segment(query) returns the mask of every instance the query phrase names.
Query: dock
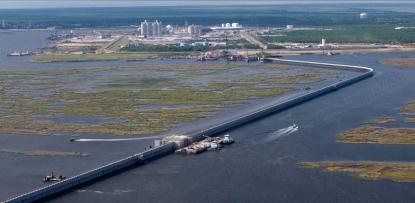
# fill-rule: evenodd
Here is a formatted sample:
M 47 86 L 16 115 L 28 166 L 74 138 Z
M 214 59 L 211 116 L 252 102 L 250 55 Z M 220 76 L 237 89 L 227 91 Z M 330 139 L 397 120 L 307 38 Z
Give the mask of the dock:
M 318 89 L 312 89 L 305 91 L 286 100 L 278 100 L 256 108 L 245 114 L 240 115 L 225 122 L 219 123 L 204 129 L 200 129 L 187 135 L 180 135 L 175 137 L 175 139 L 166 139 L 153 148 L 143 152 L 135 154 L 125 158 L 94 169 L 87 171 L 83 173 L 29 192 L 20 195 L 4 201 L 7 203 L 40 201 L 57 195 L 61 193 L 81 186 L 88 183 L 101 179 L 110 175 L 127 169 L 132 167 L 141 165 L 173 153 L 176 150 L 185 147 L 194 142 L 200 141 L 209 136 L 215 136 L 253 121 L 267 116 L 286 109 L 315 98 L 331 92 L 373 76 L 374 72 L 373 68 L 359 66 L 336 64 L 291 60 L 272 58 L 265 58 L 264 60 L 274 63 L 290 65 L 299 65 L 320 68 L 354 71 L 361 74 L 346 80 L 342 80 Z

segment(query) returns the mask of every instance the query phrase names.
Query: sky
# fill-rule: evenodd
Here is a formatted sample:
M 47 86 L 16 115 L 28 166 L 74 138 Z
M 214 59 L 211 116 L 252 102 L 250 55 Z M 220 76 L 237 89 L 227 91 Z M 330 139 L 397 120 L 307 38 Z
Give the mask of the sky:
M 331 3 L 385 3 L 389 4 L 406 3 L 415 3 L 415 0 L 344 0 L 270 0 L 200 0 L 196 1 L 192 0 L 117 0 L 47 0 L 0 0 L 0 9 L 13 9 L 36 8 L 69 8 L 92 7 L 120 7 L 143 6 L 164 6 L 187 5 L 248 5 L 281 4 L 289 4 L 320 3 L 324 4 Z

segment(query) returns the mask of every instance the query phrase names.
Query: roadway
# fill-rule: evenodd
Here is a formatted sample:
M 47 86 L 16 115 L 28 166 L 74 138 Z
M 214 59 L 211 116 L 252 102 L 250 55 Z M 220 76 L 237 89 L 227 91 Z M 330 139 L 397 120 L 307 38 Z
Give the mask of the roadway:
M 253 34 L 247 31 L 241 31 L 240 33 L 241 37 L 245 39 L 249 42 L 253 44 L 255 44 L 262 48 L 263 49 L 267 49 L 267 45 L 258 40 Z

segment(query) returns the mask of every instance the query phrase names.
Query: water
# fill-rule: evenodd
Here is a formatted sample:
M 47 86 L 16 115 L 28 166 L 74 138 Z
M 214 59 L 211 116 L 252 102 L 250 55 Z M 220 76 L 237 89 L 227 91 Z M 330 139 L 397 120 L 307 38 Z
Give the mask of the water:
M 315 56 L 288 57 L 295 59 L 350 64 L 368 66 L 377 69 L 374 77 L 244 126 L 228 132 L 236 139 L 236 143 L 217 152 L 209 152 L 194 156 L 172 155 L 99 182 L 71 192 L 50 202 L 58 202 L 203 202 L 393 202 L 412 202 L 415 197 L 415 184 L 386 181 L 364 181 L 345 174 L 332 174 L 300 168 L 297 163 L 301 161 L 345 160 L 362 161 L 415 161 L 415 147 L 407 145 L 398 146 L 392 145 L 355 145 L 335 143 L 335 137 L 337 133 L 356 127 L 368 120 L 379 117 L 396 114 L 395 109 L 415 99 L 415 70 L 406 68 L 394 68 L 383 66 L 378 62 L 384 58 L 406 56 L 415 57 L 415 53 L 384 53 L 364 55 Z M 0 198 L 8 197 L 43 185 L 41 178 L 52 171 L 56 173 L 71 176 L 94 167 L 141 151 L 150 144 L 151 140 L 127 142 L 100 142 L 70 143 L 67 135 L 59 136 L 26 136 L 0 135 L 0 145 L 15 150 L 34 150 L 81 151 L 92 155 L 88 157 L 29 157 L 0 154 L 1 183 L 8 186 L 0 188 Z M 27 63 L 27 58 L 9 59 L 0 55 L 1 69 L 28 69 L 107 66 L 123 66 L 131 63 L 123 62 L 102 63 L 98 62 L 81 63 L 35 64 Z M 41 32 L 24 34 L 40 36 L 30 38 L 26 48 L 36 47 L 46 34 Z M 0 42 L 11 40 L 18 42 L 19 38 L 12 35 L 0 34 Z M 295 124 L 299 127 L 297 131 L 290 134 L 282 130 Z M 97 138 L 117 138 L 109 136 L 100 136 Z M 13 50 L 6 45 L 2 49 Z M 165 63 L 175 63 L 170 60 Z
M 284 137 L 288 136 L 298 131 L 299 129 L 299 127 L 295 124 L 288 127 L 279 129 L 278 130 L 267 135 L 263 140 L 266 142 L 271 142 L 281 138 Z

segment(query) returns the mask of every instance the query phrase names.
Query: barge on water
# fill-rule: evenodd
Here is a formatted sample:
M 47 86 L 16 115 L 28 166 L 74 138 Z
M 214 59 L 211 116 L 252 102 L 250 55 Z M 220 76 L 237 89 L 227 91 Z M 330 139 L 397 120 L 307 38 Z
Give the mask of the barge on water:
M 6 55 L 11 57 L 20 56 L 30 56 L 35 54 L 34 52 L 24 51 L 26 52 L 22 52 L 14 51 L 16 52 L 9 53 Z
M 175 153 L 184 154 L 198 154 L 207 151 L 213 151 L 222 149 L 224 145 L 229 145 L 234 143 L 235 142 L 233 138 L 228 134 L 225 134 L 227 135 L 216 137 L 208 137 L 205 139 L 201 141 L 197 142 L 195 142 L 185 147 L 179 149 L 175 151 Z

